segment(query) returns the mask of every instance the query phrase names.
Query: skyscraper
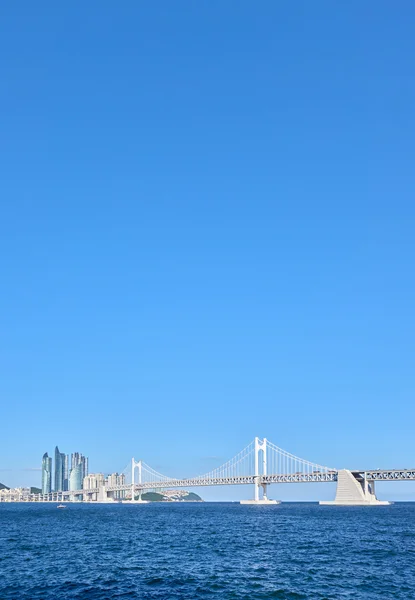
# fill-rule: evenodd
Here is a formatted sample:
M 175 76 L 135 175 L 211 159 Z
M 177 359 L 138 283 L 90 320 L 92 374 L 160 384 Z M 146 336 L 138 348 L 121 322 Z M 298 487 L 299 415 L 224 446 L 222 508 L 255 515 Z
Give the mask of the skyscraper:
M 88 476 L 88 458 L 82 455 L 81 453 L 76 452 L 71 454 L 71 467 L 69 481 L 69 490 L 77 490 L 82 489 L 83 481 L 84 477 Z M 75 485 L 80 487 L 74 487 Z
M 63 490 L 68 492 L 69 488 L 69 455 L 65 454 L 64 465 L 64 485 Z
M 58 447 L 56 445 L 55 450 L 55 468 L 54 487 L 54 491 L 65 491 L 65 461 L 67 465 L 67 458 L 65 454 L 60 452 Z
M 71 470 L 73 469 L 79 464 L 80 460 L 81 454 L 77 452 L 71 454 Z
M 71 469 L 69 485 L 69 490 L 73 491 L 83 489 L 83 465 L 84 464 L 80 463 Z
M 52 488 L 52 458 L 48 456 L 47 452 L 43 455 L 42 462 L 42 494 L 47 494 L 51 492 Z

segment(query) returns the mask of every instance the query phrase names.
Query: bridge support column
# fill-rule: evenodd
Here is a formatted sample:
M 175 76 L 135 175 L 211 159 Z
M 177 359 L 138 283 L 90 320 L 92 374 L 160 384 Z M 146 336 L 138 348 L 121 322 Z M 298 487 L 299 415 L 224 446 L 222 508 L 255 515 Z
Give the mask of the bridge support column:
M 334 501 L 321 501 L 319 505 L 352 506 L 371 506 L 390 505 L 389 501 L 381 501 L 376 498 L 374 487 L 374 482 L 367 480 L 365 474 L 356 473 L 345 469 L 338 471 L 337 482 L 336 497 Z
M 267 496 L 267 484 L 261 481 L 261 475 L 267 476 L 267 441 L 265 437 L 262 441 L 257 436 L 255 439 L 255 466 L 254 489 L 254 500 L 243 500 L 239 502 L 242 504 L 257 504 L 261 505 L 270 504 L 279 504 L 281 501 L 273 500 L 269 500 Z M 260 468 L 259 455 L 262 451 L 262 472 L 260 475 Z M 260 498 L 260 488 L 262 488 L 262 498 Z
M 98 493 L 98 497 L 97 501 L 100 502 L 108 502 L 108 494 L 105 486 L 100 486 L 99 489 Z
M 134 502 L 135 500 L 135 467 L 136 465 L 135 460 L 136 459 L 132 458 L 132 470 L 131 489 L 131 501 Z
M 139 492 L 139 496 L 138 500 L 134 501 L 137 503 L 142 503 L 140 504 L 149 503 L 149 501 L 147 500 L 142 500 L 142 489 L 139 489 L 138 492 Z

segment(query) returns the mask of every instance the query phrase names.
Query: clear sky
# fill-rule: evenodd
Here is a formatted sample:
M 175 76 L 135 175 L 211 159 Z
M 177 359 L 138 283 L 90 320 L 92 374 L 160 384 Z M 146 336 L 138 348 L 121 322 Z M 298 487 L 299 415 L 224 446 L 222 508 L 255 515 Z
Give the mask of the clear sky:
M 90 457 L 91 471 L 122 470 L 134 454 L 164 473 L 180 476 L 202 473 L 233 456 L 257 435 L 312 461 L 336 467 L 414 467 L 415 151 L 415 3 L 411 0 L 333 1 L 160 0 L 153 2 L 89 0 L 69 2 L 19 0 L 3 3 L 0 12 L 0 265 L 0 481 L 10 485 L 39 483 L 42 453 L 81 451 Z M 272 492 L 273 497 L 332 497 L 334 488 L 292 487 Z M 253 493 L 246 488 L 205 491 L 206 498 L 238 498 Z M 388 496 L 415 497 L 415 483 L 388 486 Z

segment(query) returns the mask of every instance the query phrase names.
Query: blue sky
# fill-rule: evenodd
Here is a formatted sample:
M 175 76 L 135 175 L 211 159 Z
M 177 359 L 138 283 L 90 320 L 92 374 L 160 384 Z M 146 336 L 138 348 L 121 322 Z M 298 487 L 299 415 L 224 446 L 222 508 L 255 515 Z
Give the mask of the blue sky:
M 1 425 L 0 480 L 10 485 L 39 483 L 39 462 L 44 451 L 79 451 L 89 456 L 91 471 L 121 470 L 134 455 L 169 475 L 201 474 L 234 455 L 257 434 L 298 455 L 332 467 L 414 467 L 414 225 L 415 54 L 413 2 L 374 2 L 174 1 L 113 3 L 98 1 L 68 3 L 16 1 L 0 8 L 1 220 L 0 371 Z M 332 497 L 334 490 L 324 487 L 274 490 L 272 496 L 299 498 Z M 250 489 L 206 490 L 205 498 L 246 498 Z M 390 495 L 415 498 L 415 483 L 379 488 Z

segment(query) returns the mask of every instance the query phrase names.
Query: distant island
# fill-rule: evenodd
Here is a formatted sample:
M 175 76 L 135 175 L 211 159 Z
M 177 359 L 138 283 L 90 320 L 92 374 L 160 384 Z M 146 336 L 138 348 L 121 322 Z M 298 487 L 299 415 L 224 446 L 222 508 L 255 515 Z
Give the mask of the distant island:
M 157 493 L 159 492 L 147 492 L 142 494 L 141 498 L 143 501 L 154 502 L 203 502 L 202 498 L 195 493 L 182 490 L 168 490 L 168 491 Z M 136 497 L 138 501 L 138 494 Z

